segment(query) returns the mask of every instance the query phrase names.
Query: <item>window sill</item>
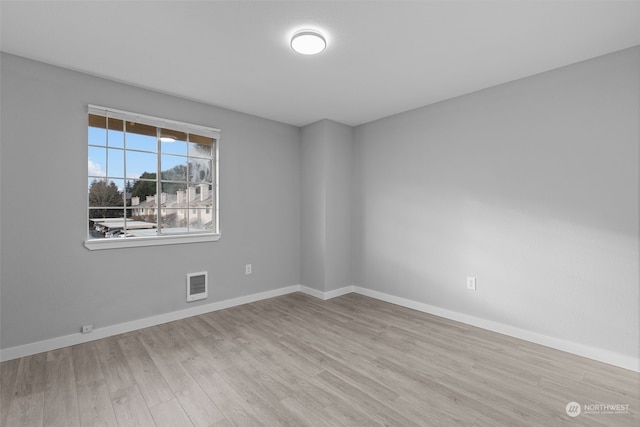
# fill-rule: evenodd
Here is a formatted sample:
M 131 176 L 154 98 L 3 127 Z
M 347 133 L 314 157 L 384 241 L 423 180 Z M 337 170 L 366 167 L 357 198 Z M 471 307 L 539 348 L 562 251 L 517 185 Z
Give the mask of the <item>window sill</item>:
M 85 247 L 90 250 L 100 250 L 126 248 L 152 246 L 157 246 L 181 244 L 208 242 L 218 241 L 221 237 L 221 234 L 194 234 L 190 235 L 177 235 L 173 236 L 169 235 L 154 237 L 143 237 L 115 238 L 88 240 L 83 243 Z

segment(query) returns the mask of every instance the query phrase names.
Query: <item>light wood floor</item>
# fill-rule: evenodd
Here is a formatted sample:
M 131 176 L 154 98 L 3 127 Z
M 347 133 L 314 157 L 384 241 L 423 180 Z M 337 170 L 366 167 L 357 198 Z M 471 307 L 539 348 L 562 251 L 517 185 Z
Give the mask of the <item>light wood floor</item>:
M 355 294 L 324 301 L 296 293 L 67 348 L 1 363 L 0 424 L 8 426 L 211 426 L 257 425 L 274 426 L 413 426 L 560 426 L 564 425 L 640 426 L 640 376 L 636 373 Z M 629 414 L 581 414 L 572 419 L 564 409 L 571 400 L 583 404 L 629 404 Z

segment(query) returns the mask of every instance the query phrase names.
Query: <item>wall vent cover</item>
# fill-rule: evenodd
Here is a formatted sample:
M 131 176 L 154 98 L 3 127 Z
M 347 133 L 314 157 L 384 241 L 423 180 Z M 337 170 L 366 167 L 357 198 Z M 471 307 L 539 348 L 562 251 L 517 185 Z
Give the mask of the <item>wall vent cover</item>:
M 207 272 L 199 272 L 197 273 L 193 273 L 187 274 L 187 302 L 189 302 L 207 298 L 208 296 L 208 287 Z

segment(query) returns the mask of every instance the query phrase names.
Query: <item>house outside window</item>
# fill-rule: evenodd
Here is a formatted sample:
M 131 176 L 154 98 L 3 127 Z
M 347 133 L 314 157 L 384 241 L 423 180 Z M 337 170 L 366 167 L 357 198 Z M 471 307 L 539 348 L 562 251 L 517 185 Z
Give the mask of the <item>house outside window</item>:
M 86 246 L 90 249 L 97 249 L 217 240 L 220 236 L 218 212 L 218 144 L 220 131 L 217 129 L 102 107 L 89 106 L 88 121 L 88 213 Z

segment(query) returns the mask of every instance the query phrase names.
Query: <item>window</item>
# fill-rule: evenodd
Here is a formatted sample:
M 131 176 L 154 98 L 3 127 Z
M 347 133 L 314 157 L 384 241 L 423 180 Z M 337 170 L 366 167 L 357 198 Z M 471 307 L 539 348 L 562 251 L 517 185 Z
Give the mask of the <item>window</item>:
M 95 106 L 89 106 L 88 122 L 88 237 L 85 246 L 90 249 L 97 249 L 217 240 L 220 236 L 218 218 L 218 185 L 217 178 L 219 130 L 185 123 Z

